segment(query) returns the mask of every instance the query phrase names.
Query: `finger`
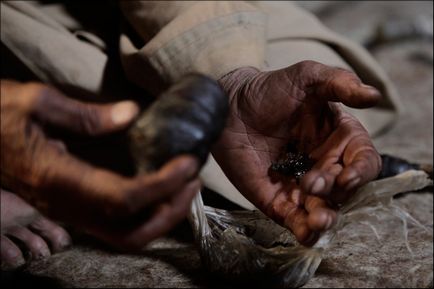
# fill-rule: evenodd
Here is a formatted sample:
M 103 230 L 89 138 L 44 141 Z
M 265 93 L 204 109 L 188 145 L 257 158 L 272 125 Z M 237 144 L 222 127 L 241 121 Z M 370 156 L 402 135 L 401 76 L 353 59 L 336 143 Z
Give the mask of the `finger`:
M 71 238 L 67 232 L 63 228 L 49 220 L 43 217 L 40 217 L 30 224 L 29 227 L 30 229 L 38 234 L 50 243 L 52 252 L 59 252 L 71 245 Z
M 125 101 L 109 104 L 91 104 L 85 103 L 69 98 L 56 89 L 42 85 L 36 84 L 31 84 L 39 87 L 39 93 L 34 105 L 33 114 L 40 120 L 55 126 L 63 127 L 74 132 L 90 135 L 100 135 L 120 130 L 126 127 L 139 113 L 139 108 L 133 101 Z
M 304 199 L 301 190 L 294 186 L 294 185 L 286 190 L 282 190 L 277 193 L 264 212 L 277 223 L 291 230 L 299 243 L 308 246 L 314 245 L 318 237 L 316 233 L 309 229 L 307 222 L 308 214 L 303 207 Z
M 120 235 L 119 233 L 115 232 L 110 233 L 104 232 L 97 233 L 100 237 L 109 243 L 123 250 L 131 250 L 136 251 L 142 249 L 148 243 L 154 239 L 166 233 L 186 216 L 190 208 L 192 199 L 200 191 L 200 181 L 196 179 L 187 184 L 185 187 L 168 202 L 159 205 L 149 219 L 144 221 L 143 225 L 140 226 L 132 231 Z
M 298 65 L 305 65 L 302 68 L 303 75 L 309 76 L 310 81 L 307 82 L 308 87 L 312 89 L 312 94 L 323 99 L 328 101 L 341 102 L 348 106 L 356 108 L 365 108 L 373 106 L 380 100 L 381 94 L 377 89 L 371 86 L 363 84 L 356 74 L 353 73 L 344 69 L 331 67 L 317 62 L 310 61 L 306 63 L 303 62 Z
M 157 201 L 162 200 L 178 192 L 180 188 L 185 186 L 189 182 L 198 174 L 199 164 L 197 158 L 185 155 L 184 156 L 180 156 L 172 160 L 165 165 L 158 171 L 150 175 L 145 175 L 137 177 L 133 184 L 133 189 L 129 192 L 130 200 L 132 206 L 136 205 L 134 211 L 136 211 Z
M 330 208 L 325 200 L 321 198 L 313 196 L 306 196 L 305 207 L 309 214 L 308 219 L 308 224 L 309 228 L 313 231 L 324 231 L 329 230 L 333 226 L 336 221 L 337 215 L 335 211 Z
M 289 213 L 284 223 L 285 227 L 290 229 L 293 233 L 299 243 L 305 246 L 313 246 L 319 238 L 320 234 L 319 232 L 313 230 L 309 227 L 308 220 L 308 213 L 304 209 L 300 208 L 296 208 Z
M 303 177 L 301 181 L 301 188 L 305 194 L 312 194 L 321 196 L 325 196 L 329 194 L 333 187 L 337 176 L 342 170 L 342 166 L 343 165 L 339 164 L 340 160 L 340 154 L 339 149 L 334 148 L 324 152 L 324 154 L 315 157 L 314 155 L 317 151 L 321 150 L 325 150 L 324 146 L 329 146 L 329 138 L 325 143 L 315 150 L 310 154 L 312 158 L 317 159 L 314 165 L 311 170 L 306 173 Z M 334 138 L 334 136 L 330 137 Z
M 304 193 L 314 195 L 321 196 L 325 196 L 329 195 L 332 190 L 336 180 L 336 178 L 342 170 L 342 165 L 336 163 L 325 168 L 320 167 L 318 168 L 314 168 L 308 172 L 303 177 L 301 181 L 301 187 Z
M 312 159 L 324 162 L 325 163 L 320 165 L 327 165 L 326 161 L 327 162 L 337 163 L 341 158 L 348 144 L 353 137 L 361 132 L 365 132 L 364 128 L 361 125 L 356 119 L 347 113 L 343 113 L 340 120 L 340 123 L 335 129 L 320 146 L 312 150 L 312 151 L 309 155 Z
M 337 178 L 337 188 L 333 194 L 332 201 L 337 204 L 341 204 L 343 203 L 354 194 L 359 187 L 376 178 L 381 168 L 381 159 L 374 149 L 367 149 L 359 152 L 352 162 L 346 166 L 344 168 Z
M 368 139 L 365 144 L 360 141 L 357 141 L 357 149 L 353 149 L 353 144 L 350 143 L 344 154 L 344 168 L 337 178 L 337 185 L 345 191 L 351 190 L 368 182 L 376 178 L 381 170 L 381 158 Z
M 66 222 L 71 222 L 77 225 L 90 225 L 90 223 L 112 218 L 127 217 L 157 200 L 161 200 L 178 191 L 180 187 L 197 174 L 198 168 L 198 161 L 192 156 L 182 156 L 165 165 L 160 171 L 147 175 L 139 175 L 132 178 L 128 178 L 107 170 L 95 167 L 80 160 L 65 152 L 60 151 L 52 146 L 41 146 L 42 151 L 35 156 L 34 162 L 38 164 L 38 176 L 35 176 L 35 188 L 39 191 L 43 191 L 40 202 L 34 202 L 37 207 L 51 217 L 58 218 Z
M 16 227 L 7 231 L 7 235 L 15 238 L 21 241 L 29 251 L 32 259 L 37 259 L 49 257 L 51 254 L 49 249 L 45 241 L 40 237 L 32 232 L 28 229 L 24 227 Z
M 1 269 L 4 270 L 8 270 L 17 268 L 22 265 L 25 264 L 25 260 L 20 249 L 13 243 L 10 239 L 3 235 L 0 236 L 1 240 L 1 245 L 0 249 L 1 253 Z

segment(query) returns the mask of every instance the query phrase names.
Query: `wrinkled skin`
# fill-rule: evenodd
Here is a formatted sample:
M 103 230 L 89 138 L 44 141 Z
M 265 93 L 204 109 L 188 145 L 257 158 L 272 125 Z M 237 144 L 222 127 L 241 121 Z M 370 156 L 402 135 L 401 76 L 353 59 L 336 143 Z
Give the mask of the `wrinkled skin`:
M 38 83 L 23 84 L 11 81 L 1 80 L 1 184 L 6 187 L 48 216 L 82 228 L 110 244 L 124 250 L 133 250 L 142 248 L 147 242 L 165 233 L 186 216 L 192 199 L 201 186 L 197 177 L 198 169 L 198 161 L 193 157 L 184 155 L 173 159 L 157 171 L 149 174 L 140 174 L 134 177 L 125 177 L 108 170 L 92 166 L 68 153 L 65 146 L 60 140 L 51 138 L 46 132 L 47 127 L 54 127 L 74 133 L 95 136 L 106 134 L 124 129 L 134 120 L 138 113 L 138 106 L 130 101 L 102 105 L 82 103 L 71 99 L 54 89 Z
M 312 61 L 305 61 L 278 71 L 261 72 L 253 68 L 241 68 L 221 78 L 220 83 L 229 96 L 230 106 L 230 113 L 227 125 L 220 140 L 213 149 L 213 154 L 227 176 L 240 192 L 268 216 L 291 230 L 301 244 L 313 245 L 317 240 L 321 232 L 330 228 L 336 220 L 336 210 L 358 187 L 376 178 L 381 168 L 381 160 L 366 131 L 357 119 L 343 110 L 341 103 L 356 108 L 363 108 L 375 105 L 382 95 L 374 88 L 363 84 L 355 74 L 342 69 L 329 67 Z M 299 186 L 294 179 L 273 174 L 269 169 L 287 143 L 298 141 L 298 149 L 309 154 L 314 162 L 313 168 L 302 179 Z

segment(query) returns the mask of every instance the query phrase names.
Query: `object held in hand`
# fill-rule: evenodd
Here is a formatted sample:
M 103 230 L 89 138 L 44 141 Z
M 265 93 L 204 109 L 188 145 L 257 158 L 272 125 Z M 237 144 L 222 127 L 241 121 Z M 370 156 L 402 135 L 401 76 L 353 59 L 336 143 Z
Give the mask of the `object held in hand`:
M 217 82 L 205 76 L 197 74 L 190 74 L 185 76 L 166 91 L 141 115 L 129 131 L 130 148 L 137 167 L 139 171 L 152 171 L 157 169 L 174 157 L 181 154 L 191 154 L 197 156 L 203 166 L 208 155 L 211 145 L 216 141 L 224 127 L 228 110 L 228 99 Z

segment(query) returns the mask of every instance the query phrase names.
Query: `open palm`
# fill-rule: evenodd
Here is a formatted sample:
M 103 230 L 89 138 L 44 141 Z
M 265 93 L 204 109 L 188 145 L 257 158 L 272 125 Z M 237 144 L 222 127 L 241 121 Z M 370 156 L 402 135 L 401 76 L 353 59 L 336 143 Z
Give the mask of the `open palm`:
M 253 203 L 266 214 L 292 231 L 301 243 L 311 245 L 316 241 L 321 231 L 328 230 L 336 219 L 335 205 L 344 202 L 356 188 L 375 178 L 380 171 L 381 161 L 366 131 L 354 117 L 344 111 L 340 102 L 353 107 L 360 108 L 372 106 L 378 101 L 380 95 L 376 89 L 362 84 L 358 77 L 352 73 L 338 68 L 333 68 L 311 61 L 305 61 L 281 70 L 269 72 L 259 72 L 252 68 L 244 68 L 224 77 L 221 81 L 230 98 L 230 113 L 227 125 L 213 152 L 217 161 L 233 184 Z M 280 176 L 270 171 L 271 164 L 276 161 L 284 148 L 289 142 L 296 143 L 299 150 L 309 154 L 314 162 L 313 168 L 304 176 L 299 185 L 294 178 Z

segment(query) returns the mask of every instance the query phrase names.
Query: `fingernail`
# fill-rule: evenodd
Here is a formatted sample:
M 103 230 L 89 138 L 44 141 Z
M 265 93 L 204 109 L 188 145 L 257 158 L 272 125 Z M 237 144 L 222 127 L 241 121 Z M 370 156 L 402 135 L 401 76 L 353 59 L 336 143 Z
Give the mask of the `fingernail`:
M 112 110 L 111 111 L 111 118 L 113 123 L 117 125 L 121 125 L 125 124 L 129 122 L 138 114 L 139 110 L 138 106 L 133 102 L 131 101 L 122 101 L 113 106 Z
M 5 258 L 10 259 L 20 259 L 21 255 L 21 252 L 17 250 L 13 249 L 6 249 L 5 252 Z
M 30 259 L 37 260 L 39 260 L 47 258 L 52 255 L 51 254 L 51 253 L 47 246 L 39 246 L 38 250 L 39 252 L 34 256 Z
M 48 252 L 44 251 L 42 252 L 41 252 L 33 258 L 30 259 L 37 260 L 42 260 L 47 258 L 51 256 L 51 254 L 48 250 Z
M 364 84 L 361 84 L 361 87 L 365 89 L 369 90 L 374 93 L 376 94 L 380 94 L 379 90 L 376 88 L 372 86 Z
M 345 191 L 347 191 L 351 190 L 357 186 L 360 182 L 361 178 L 359 177 L 357 178 L 356 178 L 348 183 L 345 188 Z
M 20 251 L 19 251 L 11 249 L 5 251 L 5 260 L 1 260 L 8 264 L 12 267 L 15 268 L 25 264 L 25 260 L 22 255 Z
M 371 89 L 375 89 L 375 87 L 368 85 L 367 85 L 363 83 L 361 85 L 362 88 Z
M 72 246 L 72 241 L 70 237 L 68 236 L 63 236 L 59 238 L 58 241 L 59 250 L 63 250 L 68 248 Z
M 311 189 L 311 193 L 313 194 L 317 194 L 324 190 L 325 186 L 325 182 L 324 178 L 320 177 L 314 182 L 314 183 Z
M 327 222 L 325 228 L 325 230 L 328 230 L 332 227 L 333 223 L 333 218 L 329 215 L 327 218 Z

